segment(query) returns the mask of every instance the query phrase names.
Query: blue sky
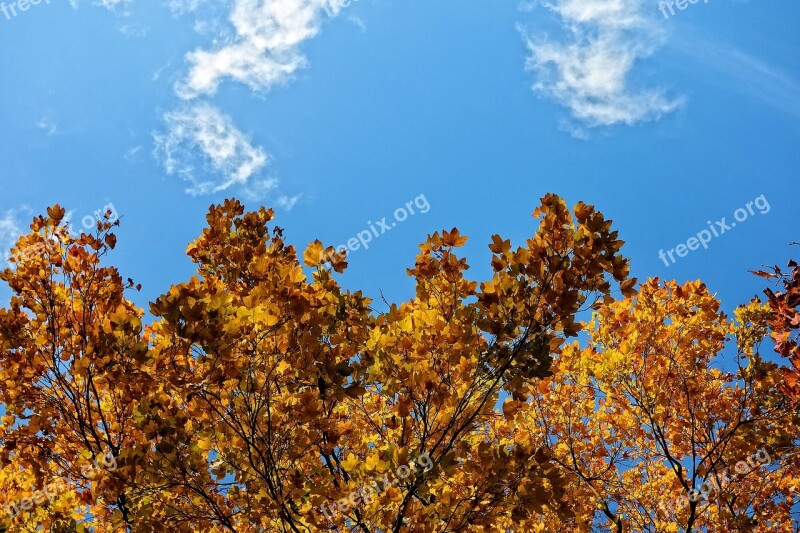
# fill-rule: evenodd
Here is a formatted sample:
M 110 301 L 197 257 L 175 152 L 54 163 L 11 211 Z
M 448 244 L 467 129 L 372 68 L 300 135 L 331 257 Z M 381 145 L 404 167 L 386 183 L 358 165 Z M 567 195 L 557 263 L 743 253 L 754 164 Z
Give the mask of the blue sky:
M 476 280 L 489 276 L 489 237 L 496 232 L 519 244 L 535 230 L 532 211 L 547 191 L 592 204 L 617 223 L 636 276 L 704 280 L 730 310 L 760 291 L 764 282 L 747 272 L 764 264 L 782 264 L 798 250 L 787 246 L 796 239 L 800 119 L 800 4 L 783 0 L 701 0 L 665 18 L 654 0 L 449 1 L 357 0 L 346 6 L 318 0 L 80 0 L 43 0 L 0 19 L 0 180 L 0 244 L 5 251 L 34 215 L 56 201 L 71 211 L 76 222 L 111 202 L 123 219 L 113 263 L 144 287 L 134 298 L 142 306 L 194 271 L 183 250 L 202 228 L 208 205 L 236 195 L 250 207 L 273 205 L 288 240 L 302 248 L 317 237 L 327 245 L 343 244 L 373 224 L 423 195 L 429 205 L 351 255 L 342 283 L 378 299 L 381 290 L 391 302 L 409 298 L 413 288 L 405 273 L 427 233 L 455 226 L 472 238 L 465 249 Z M 726 216 L 728 227 L 741 207 L 747 219 L 669 266 L 659 257 Z

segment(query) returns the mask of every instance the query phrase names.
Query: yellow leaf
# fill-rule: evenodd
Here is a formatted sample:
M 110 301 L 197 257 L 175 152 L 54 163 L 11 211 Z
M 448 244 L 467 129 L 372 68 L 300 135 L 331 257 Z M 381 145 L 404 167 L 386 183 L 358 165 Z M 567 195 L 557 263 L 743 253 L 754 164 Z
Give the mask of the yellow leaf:
M 311 267 L 315 267 L 319 265 L 323 262 L 323 244 L 318 240 L 316 240 L 309 244 L 303 255 L 305 265 Z
M 349 472 L 353 470 L 360 462 L 360 461 L 354 454 L 350 454 L 342 463 L 342 468 Z

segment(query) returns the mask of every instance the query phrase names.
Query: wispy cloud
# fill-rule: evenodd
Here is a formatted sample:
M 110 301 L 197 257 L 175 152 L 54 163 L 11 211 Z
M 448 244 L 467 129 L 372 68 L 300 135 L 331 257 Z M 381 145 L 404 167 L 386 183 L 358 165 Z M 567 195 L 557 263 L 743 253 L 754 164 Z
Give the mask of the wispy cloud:
M 43 117 L 36 122 L 36 127 L 44 131 L 45 131 L 46 136 L 51 136 L 57 133 L 58 129 L 58 123 L 47 117 Z
M 104 7 L 112 11 L 117 12 L 121 9 L 123 10 L 133 3 L 133 0 L 97 0 L 94 2 L 96 6 L 97 5 Z
M 145 37 L 149 34 L 150 28 L 139 24 L 133 23 L 127 24 L 122 24 L 117 27 L 117 30 L 124 35 L 128 37 L 139 38 Z
M 357 27 L 362 33 L 366 32 L 367 26 L 363 19 L 357 16 L 353 15 L 348 15 L 347 20 Z
M 124 159 L 129 163 L 135 163 L 138 159 L 138 155 L 140 151 L 141 151 L 143 147 L 138 145 L 128 149 L 124 155 Z
M 205 4 L 207 0 L 169 0 L 166 5 L 175 15 L 180 15 L 198 10 L 201 6 Z
M 13 209 L 6 211 L 4 215 L 0 216 L 0 257 L 6 263 L 11 256 L 10 250 L 15 244 L 17 240 L 23 231 L 19 216 L 21 212 L 30 213 L 30 211 L 26 206 L 19 209 Z
M 267 178 L 258 180 L 244 188 L 244 193 L 249 199 L 256 200 L 260 199 L 277 189 L 279 183 L 276 178 Z
M 223 44 L 210 51 L 199 48 L 186 56 L 190 67 L 187 77 L 176 85 L 176 91 L 182 98 L 189 99 L 202 95 L 215 93 L 220 83 L 226 78 L 245 84 L 254 90 L 265 91 L 277 84 L 284 82 L 298 70 L 307 65 L 307 59 L 299 48 L 303 42 L 317 35 L 321 28 L 321 13 L 326 0 L 235 0 L 228 18 L 235 32 L 230 36 L 218 35 Z M 185 0 L 173 1 L 179 9 L 196 7 L 195 3 Z
M 276 194 L 279 186 L 278 178 L 270 177 L 264 179 L 256 180 L 242 188 L 242 193 L 246 199 L 257 201 L 261 201 L 267 198 L 274 197 L 276 205 L 288 211 L 294 207 L 303 195 L 288 196 L 280 194 Z
M 171 61 L 168 61 L 168 62 L 164 64 L 155 71 L 151 76 L 151 81 L 155 82 L 159 80 L 161 78 L 162 74 L 165 70 L 171 66 Z
M 268 163 L 268 156 L 262 148 L 254 146 L 246 135 L 236 128 L 230 118 L 208 103 L 198 103 L 165 114 L 166 132 L 155 134 L 156 155 L 169 175 L 176 174 L 192 184 L 186 191 L 193 195 L 209 194 L 225 190 L 236 184 L 245 184 Z M 202 179 L 212 174 L 215 179 Z
M 293 208 L 301 195 L 291 197 L 279 193 L 279 179 L 272 177 L 261 177 L 260 175 L 269 162 L 269 156 L 262 147 L 254 145 L 249 137 L 237 128 L 230 117 L 208 103 L 195 103 L 164 114 L 165 132 L 154 133 L 155 155 L 169 175 L 176 175 L 190 183 L 186 192 L 194 196 L 211 194 L 227 190 L 234 186 L 238 186 L 238 192 L 249 199 L 259 201 L 268 199 L 284 209 L 289 210 Z M 126 159 L 133 161 L 141 147 L 137 146 L 127 152 Z
M 277 200 L 278 205 L 282 208 L 287 211 L 291 210 L 297 203 L 301 199 L 302 195 L 289 196 L 281 195 Z
M 705 70 L 717 73 L 715 79 L 727 87 L 756 99 L 784 113 L 800 118 L 800 82 L 789 74 L 779 68 L 768 63 L 729 44 L 712 41 L 703 37 L 697 38 L 687 37 L 674 43 L 675 49 L 691 57 L 703 65 Z
M 128 14 L 127 9 L 135 0 L 94 0 L 91 4 L 103 7 L 111 11 L 127 15 Z M 77 9 L 80 4 L 80 0 L 68 0 L 73 9 Z
M 653 54 L 656 49 L 663 44 L 663 35 L 645 11 L 643 0 L 554 0 L 543 5 L 558 16 L 567 35 L 565 42 L 546 37 L 531 37 L 523 31 L 530 53 L 526 67 L 536 75 L 535 90 L 568 108 L 572 117 L 586 127 L 609 126 L 617 124 L 631 125 L 644 121 L 655 120 L 681 106 L 683 99 L 668 97 L 662 89 L 635 88 L 630 78 L 637 62 Z

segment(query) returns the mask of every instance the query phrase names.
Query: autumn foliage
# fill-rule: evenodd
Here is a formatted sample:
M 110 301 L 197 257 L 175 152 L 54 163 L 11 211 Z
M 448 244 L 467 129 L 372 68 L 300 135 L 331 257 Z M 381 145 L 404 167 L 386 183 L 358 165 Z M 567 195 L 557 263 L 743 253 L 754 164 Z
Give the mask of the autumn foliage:
M 539 223 L 531 238 L 517 248 L 498 235 L 491 238 L 491 278 L 480 281 L 467 277 L 468 263 L 457 251 L 467 240 L 456 229 L 430 234 L 407 273 L 416 281 L 412 299 L 385 307 L 340 286 L 335 277 L 347 268 L 346 257 L 316 240 L 301 252 L 286 243 L 268 208 L 249 213 L 234 199 L 210 208 L 204 232 L 187 249 L 197 274 L 170 288 L 150 305 L 148 317 L 127 298 L 135 283 L 107 264 L 117 221 L 101 220 L 93 234 L 69 235 L 60 206 L 37 218 L 13 250 L 13 266 L 0 274 L 14 295 L 0 314 L 0 400 L 5 412 L 0 425 L 0 506 L 6 531 L 101 532 L 552 532 L 685 532 L 696 531 L 797 532 L 800 526 L 797 393 L 799 273 L 783 278 L 786 291 L 738 308 L 731 319 L 703 283 L 649 280 L 638 286 L 611 222 L 583 202 L 570 210 L 559 196 L 547 195 L 533 214 Z M 785 369 L 760 353 L 765 338 L 794 366 Z
M 800 403 L 800 267 L 796 261 L 790 261 L 788 267 L 792 270 L 786 274 L 778 267 L 773 267 L 772 272 L 759 271 L 755 273 L 769 279 L 773 279 L 783 286 L 784 290 L 776 293 L 770 288 L 765 289 L 771 313 L 769 323 L 775 345 L 775 351 L 788 360 L 792 367 L 784 369 L 784 381 L 781 386 L 782 390 L 788 395 L 795 404 Z

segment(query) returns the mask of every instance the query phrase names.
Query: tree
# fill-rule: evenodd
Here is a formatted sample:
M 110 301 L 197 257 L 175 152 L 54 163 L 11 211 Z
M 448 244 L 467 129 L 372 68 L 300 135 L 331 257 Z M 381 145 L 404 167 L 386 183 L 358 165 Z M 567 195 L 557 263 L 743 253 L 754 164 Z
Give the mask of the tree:
M 775 343 L 775 351 L 790 362 L 791 368 L 784 369 L 784 381 L 781 385 L 781 389 L 796 406 L 800 401 L 800 347 L 797 343 L 800 339 L 800 265 L 795 261 L 790 261 L 788 266 L 792 271 L 785 273 L 775 265 L 772 272 L 759 271 L 755 274 L 774 280 L 783 285 L 785 291 L 776 293 L 769 288 L 764 291 L 767 296 L 771 314 L 768 324 L 772 331 L 772 337 Z
M 788 532 L 796 473 L 786 455 L 794 452 L 796 425 L 777 389 L 779 369 L 760 360 L 756 347 L 768 330 L 769 311 L 757 302 L 742 310 L 739 325 L 729 324 L 703 286 L 647 283 L 638 295 L 612 223 L 583 202 L 570 211 L 561 198 L 548 194 L 533 215 L 539 220 L 535 234 L 517 249 L 498 235 L 491 239 L 493 277 L 482 282 L 467 279 L 468 262 L 456 252 L 467 240 L 456 229 L 430 234 L 409 271 L 417 287 L 411 300 L 379 310 L 362 293 L 342 290 L 335 277 L 347 268 L 346 257 L 316 240 L 301 253 L 286 243 L 268 208 L 248 213 L 235 199 L 210 208 L 204 232 L 186 250 L 198 270 L 189 280 L 172 286 L 150 306 L 151 324 L 143 326 L 144 313 L 125 297 L 135 284 L 102 263 L 116 242 L 109 219 L 99 223 L 95 235 L 68 236 L 58 205 L 36 220 L 14 249 L 15 266 L 0 275 L 15 293 L 8 309 L 0 310 L 0 400 L 7 410 L 0 426 L 0 506 L 33 503 L 9 519 L 9 530 L 177 532 L 488 532 L 610 529 L 637 532 L 647 514 L 654 532 L 691 520 L 696 529 L 722 523 L 734 529 L 749 520 Z M 723 472 L 743 454 L 755 454 L 762 444 L 782 460 L 765 468 L 767 483 L 720 490 L 718 512 L 696 504 L 675 512 L 682 522 L 658 515 L 658 491 L 679 493 Z M 713 369 L 710 362 L 730 334 L 738 337 L 743 364 L 735 374 Z M 59 487 L 35 501 L 37 489 L 61 480 Z M 585 336 L 583 318 L 593 309 L 598 315 Z M 745 490 L 755 491 L 752 506 L 741 502 Z
M 342 292 L 331 273 L 345 268 L 344 258 L 315 241 L 303 254 L 304 263 L 315 270 L 309 283 L 294 249 L 284 245 L 281 230 L 267 231 L 271 211 L 243 214 L 242 205 L 232 201 L 211 210 L 208 229 L 188 250 L 198 265 L 198 277 L 174 288 L 153 305 L 153 314 L 162 319 L 153 326 L 153 351 L 163 391 L 159 402 L 147 406 L 157 419 L 148 435 L 163 456 L 155 469 L 166 474 L 161 484 L 173 488 L 165 494 L 171 527 L 203 528 L 215 523 L 233 532 L 256 524 L 266 530 L 310 531 L 335 527 L 366 531 L 437 530 L 469 524 L 490 525 L 514 512 L 529 513 L 534 499 L 508 494 L 546 480 L 547 460 L 527 449 L 494 457 L 490 430 L 500 390 L 520 390 L 525 383 L 546 374 L 550 353 L 558 350 L 564 337 L 577 333 L 576 314 L 588 299 L 611 293 L 607 273 L 626 284 L 627 262 L 617 254 L 621 245 L 603 217 L 581 204 L 574 221 L 560 198 L 545 197 L 540 228 L 526 246 L 512 252 L 508 242 L 495 237 L 495 278 L 482 288 L 462 276 L 468 265 L 453 252 L 467 240 L 455 230 L 431 236 L 409 272 L 418 281 L 415 299 L 377 315 L 362 294 Z M 349 499 L 381 475 L 413 463 L 421 457 L 430 458 L 432 471 L 420 467 L 395 486 L 377 485 L 374 497 Z M 463 492 L 462 481 L 485 489 L 481 492 Z M 497 464 L 495 473 L 486 469 L 487 460 Z M 186 472 L 172 465 L 194 464 Z M 199 467 L 207 463 L 215 465 L 210 473 Z
M 34 530 L 41 523 L 54 530 L 85 516 L 111 530 L 132 521 L 128 488 L 143 441 L 132 416 L 140 400 L 146 396 L 150 381 L 147 372 L 148 343 L 142 336 L 141 312 L 123 297 L 126 286 L 115 268 L 101 266 L 101 258 L 116 245 L 108 215 L 98 222 L 95 234 L 70 235 L 64 221 L 65 210 L 57 205 L 48 210 L 48 216 L 35 218 L 29 235 L 21 237 L 13 254 L 16 269 L 0 272 L 0 277 L 15 292 L 8 308 L 0 309 L 0 366 L 3 382 L 0 399 L 6 410 L 0 426 L 0 461 L 4 467 L 1 483 L 5 489 L 0 495 L 0 506 L 14 508 L 16 530 Z M 62 487 L 53 498 L 40 496 L 53 482 Z M 39 496 L 29 508 L 25 498 L 38 492 Z M 79 504 L 74 510 L 65 506 Z
M 527 403 L 509 401 L 503 406 L 515 439 L 545 447 L 571 480 L 566 490 L 572 497 L 574 518 L 566 521 L 554 516 L 541 524 L 529 523 L 525 531 L 554 531 L 677 532 L 708 531 L 797 532 L 800 511 L 794 495 L 800 483 L 797 452 L 798 418 L 776 391 L 781 378 L 778 366 L 761 360 L 756 347 L 765 334 L 766 308 L 756 302 L 737 310 L 737 322 L 730 322 L 720 310 L 720 304 L 701 282 L 679 284 L 652 279 L 642 285 L 637 296 L 605 305 L 593 319 L 585 348 L 574 342 L 555 359 L 552 377 L 531 385 Z M 735 357 L 726 357 L 728 339 L 737 341 Z

